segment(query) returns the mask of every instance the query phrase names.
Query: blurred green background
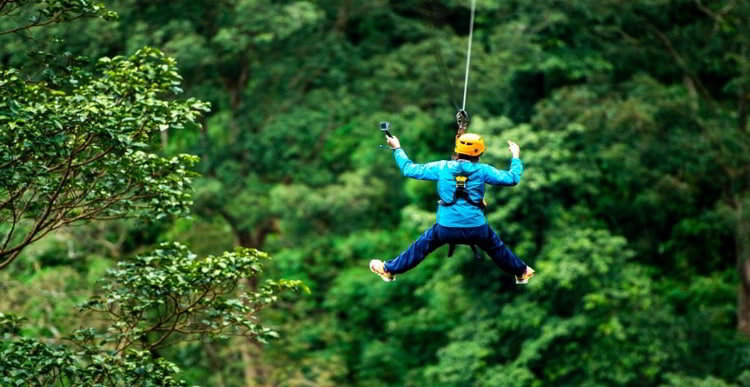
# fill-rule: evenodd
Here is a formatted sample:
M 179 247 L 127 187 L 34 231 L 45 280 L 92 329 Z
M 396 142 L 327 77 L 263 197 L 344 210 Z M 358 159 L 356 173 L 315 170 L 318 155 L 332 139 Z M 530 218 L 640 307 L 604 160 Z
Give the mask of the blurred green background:
M 193 215 L 156 221 L 122 220 L 88 223 L 58 230 L 24 250 L 19 258 L 0 273 L 0 311 L 28 318 L 22 334 L 59 344 L 75 329 L 89 323 L 73 306 L 91 295 L 107 268 L 167 241 L 180 241 L 201 257 L 242 246 L 271 253 L 263 278 L 303 280 L 312 293 L 285 295 L 260 318 L 281 336 L 265 345 L 242 339 L 184 342 L 157 353 L 181 368 L 179 376 L 188 383 L 215 386 L 603 386 L 750 386 L 750 25 L 750 2 L 741 0 L 478 0 L 467 108 L 472 117 L 471 131 L 484 135 L 489 148 L 481 160 L 504 169 L 509 161 L 506 139 L 517 141 L 527 170 L 519 187 L 487 189 L 488 221 L 506 243 L 539 273 L 526 287 L 518 287 L 488 259 L 476 262 L 465 247 L 450 259 L 444 247 L 394 283 L 384 283 L 366 268 L 370 258 L 391 259 L 434 223 L 436 192 L 434 183 L 404 180 L 383 142 L 376 123 L 389 120 L 404 149 L 416 163 L 450 158 L 455 127 L 453 96 L 461 97 L 470 11 L 468 0 L 405 1 L 123 0 L 105 3 L 120 16 L 112 22 L 89 17 L 0 36 L 0 69 L 35 67 L 35 51 L 85 56 L 90 67 L 100 57 L 132 54 L 144 46 L 156 47 L 177 60 L 184 95 L 212 103 L 199 126 L 165 131 L 157 140 L 161 155 L 188 153 L 200 156 L 193 192 Z M 0 15 L 0 31 L 24 23 L 20 15 Z

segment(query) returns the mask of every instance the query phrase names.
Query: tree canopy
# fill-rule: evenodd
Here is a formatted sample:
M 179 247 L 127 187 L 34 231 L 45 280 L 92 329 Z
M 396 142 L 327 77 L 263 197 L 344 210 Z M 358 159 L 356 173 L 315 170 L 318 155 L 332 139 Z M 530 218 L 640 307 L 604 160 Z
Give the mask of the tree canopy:
M 0 312 L 26 318 L 24 328 L 6 328 L 7 341 L 0 348 L 22 356 L 36 345 L 56 345 L 82 325 L 73 304 L 95 300 L 89 307 L 106 316 L 107 298 L 124 292 L 138 298 L 114 311 L 133 332 L 150 332 L 119 360 L 120 383 L 129 383 L 128 363 L 193 385 L 267 385 L 742 386 L 750 384 L 750 139 L 748 120 L 750 101 L 750 2 L 731 0 L 478 1 L 467 103 L 472 131 L 484 136 L 488 148 L 481 160 L 502 169 L 507 165 L 506 139 L 519 143 L 526 170 L 521 184 L 511 189 L 487 189 L 487 220 L 513 250 L 539 272 L 524 289 L 486 260 L 476 261 L 462 248 L 450 259 L 443 248 L 394 283 L 385 284 L 367 270 L 368 260 L 393 258 L 435 221 L 435 185 L 402 178 L 389 153 L 377 147 L 383 140 L 376 123 L 389 120 L 404 149 L 416 163 L 450 158 L 455 132 L 455 103 L 462 90 L 470 1 L 282 1 L 252 0 L 155 2 L 116 0 L 100 6 L 87 2 L 0 2 L 0 31 L 19 30 L 0 35 L 0 166 L 0 234 L 3 238 Z M 276 306 L 252 314 L 280 336 L 263 345 L 215 331 L 245 332 L 247 307 L 265 304 L 265 279 L 276 292 L 281 277 L 305 282 L 310 296 L 276 299 Z M 220 276 L 251 270 L 231 279 L 250 292 L 246 299 L 219 286 L 202 297 L 204 275 L 190 270 L 231 257 L 261 258 L 257 248 L 273 255 L 262 276 L 246 267 L 222 270 Z M 192 342 L 176 331 L 157 348 L 162 319 L 201 338 Z M 159 291 L 181 297 L 158 307 Z M 127 332 L 114 330 L 109 337 L 133 340 Z M 203 309 L 191 314 L 181 308 L 194 302 Z M 107 290 L 93 285 L 101 277 L 110 280 Z M 76 367 L 92 370 L 93 358 Z M 217 318 L 203 323 L 202 312 Z M 131 320 L 143 308 L 152 312 Z

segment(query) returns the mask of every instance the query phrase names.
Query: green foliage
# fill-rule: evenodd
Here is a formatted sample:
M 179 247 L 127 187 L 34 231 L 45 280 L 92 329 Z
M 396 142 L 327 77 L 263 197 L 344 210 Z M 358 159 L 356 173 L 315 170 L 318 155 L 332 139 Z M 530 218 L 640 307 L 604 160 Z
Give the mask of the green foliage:
M 92 74 L 81 68 L 73 68 L 63 77 L 56 77 L 48 82 L 30 83 L 15 69 L 0 71 L 0 123 L 4 128 L 0 134 L 2 149 L 0 153 L 0 220 L 11 225 L 4 231 L 0 254 L 4 259 L 0 267 L 6 267 L 27 245 L 36 241 L 54 229 L 83 220 L 110 219 L 126 217 L 161 218 L 165 216 L 185 214 L 192 203 L 186 189 L 196 175 L 188 169 L 198 161 L 197 157 L 185 154 L 169 158 L 155 154 L 152 143 L 160 131 L 194 124 L 200 113 L 208 110 L 208 105 L 194 99 L 168 100 L 165 95 L 179 93 L 181 77 L 177 74 L 174 60 L 155 49 L 145 48 L 128 57 L 103 58 L 98 63 L 96 73 Z
M 63 23 L 86 17 L 96 17 L 108 20 L 116 20 L 118 16 L 116 12 L 108 10 L 104 4 L 92 2 L 87 0 L 16 0 L 0 2 L 0 36 L 57 23 Z M 19 23 L 15 21 L 23 19 L 24 23 Z
M 711 376 L 704 378 L 700 378 L 678 375 L 671 374 L 666 376 L 667 382 L 662 386 L 669 386 L 700 387 L 729 387 L 733 385 L 728 383 L 720 379 Z
M 19 333 L 21 324 L 26 320 L 22 317 L 9 314 L 0 313 L 0 333 L 4 336 L 10 335 L 14 335 Z
M 0 68 L 45 84 L 39 88 L 73 96 L 67 67 L 85 68 L 78 83 L 109 77 L 101 66 L 76 56 L 132 55 L 144 46 L 158 47 L 179 61 L 186 95 L 213 104 L 199 131 L 156 127 L 140 149 L 168 159 L 184 152 L 198 154 L 194 219 L 146 225 L 132 222 L 61 232 L 59 242 L 34 245 L 19 258 L 19 270 L 0 279 L 2 309 L 25 316 L 32 325 L 20 333 L 57 341 L 54 326 L 69 333 L 75 326 L 62 295 L 78 302 L 91 294 L 79 283 L 101 275 L 105 260 L 87 252 L 125 261 L 110 274 L 111 287 L 94 304 L 101 311 L 109 298 L 121 317 L 139 326 L 132 335 L 93 324 L 95 341 L 127 336 L 135 348 L 148 350 L 166 331 L 151 330 L 163 316 L 197 301 L 204 287 L 179 246 L 160 247 L 170 258 L 160 258 L 151 248 L 158 241 L 187 241 L 199 255 L 216 254 L 232 244 L 271 251 L 276 258 L 266 275 L 304 280 L 314 291 L 310 297 L 277 299 L 278 306 L 255 315 L 281 336 L 262 348 L 240 339 L 186 342 L 183 333 L 173 332 L 156 354 L 175 363 L 186 382 L 216 385 L 443 385 L 574 386 L 749 385 L 750 343 L 736 329 L 750 313 L 750 272 L 739 270 L 750 253 L 750 142 L 748 138 L 750 2 L 723 0 L 664 0 L 478 1 L 467 107 L 473 118 L 471 129 L 485 136 L 489 148 L 481 160 L 503 169 L 507 164 L 506 139 L 520 143 L 526 171 L 521 185 L 507 189 L 487 188 L 488 221 L 515 252 L 539 271 L 528 287 L 519 288 L 488 260 L 475 261 L 463 247 L 449 260 L 442 248 L 392 285 L 383 283 L 366 270 L 367 260 L 395 256 L 434 222 L 434 183 L 402 180 L 374 125 L 386 119 L 415 163 L 449 158 L 456 126 L 450 101 L 462 93 L 469 1 L 197 1 L 145 2 L 118 0 L 107 5 L 119 14 L 119 23 L 93 22 L 26 29 L 0 38 Z M 247 298 L 236 292 L 198 306 L 211 316 L 218 308 L 237 318 L 248 302 L 265 298 L 261 279 L 245 282 Z M 215 333 L 193 335 L 205 339 L 244 332 L 249 328 L 184 312 L 179 322 Z M 20 19 L 0 18 L 0 31 L 24 25 Z M 172 84 L 153 98 L 172 103 Z M 71 52 L 56 58 L 38 51 Z M 11 222 L 0 222 L 0 233 L 8 233 Z M 154 219 L 158 210 L 137 208 Z
M 123 386 L 188 386 L 185 382 L 176 377 L 180 370 L 177 366 L 163 359 L 155 359 L 146 351 L 133 351 L 125 355 L 93 354 L 87 351 L 76 353 L 66 347 L 50 345 L 31 339 L 25 338 L 1 345 L 0 380 L 6 386 L 94 385 Z M 80 358 L 86 358 L 87 362 L 81 362 Z
M 288 290 L 306 289 L 300 281 L 268 281 L 256 290 L 244 289 L 242 282 L 259 274 L 262 269 L 262 261 L 270 258 L 265 254 L 254 250 L 238 248 L 236 252 L 199 259 L 180 244 L 165 244 L 151 253 L 121 263 L 106 274 L 99 294 L 83 304 L 81 309 L 108 322 L 106 330 L 88 328 L 76 330 L 69 340 L 77 346 L 51 345 L 32 338 L 17 337 L 24 319 L 13 315 L 0 314 L 0 332 L 6 340 L 0 346 L 0 380 L 9 385 L 90 385 L 101 383 L 120 386 L 149 385 L 186 386 L 179 378 L 180 368 L 165 359 L 154 357 L 160 349 L 188 340 L 213 341 L 235 335 L 261 342 L 278 337 L 278 333 L 257 323 L 257 313 L 278 300 L 278 293 Z
M 184 246 L 177 244 L 165 244 L 148 255 L 140 255 L 131 262 L 121 262 L 106 274 L 100 294 L 82 305 L 83 310 L 101 313 L 111 322 L 106 341 L 113 343 L 119 352 L 134 344 L 153 351 L 183 340 L 192 335 L 204 338 L 225 337 L 232 335 L 244 336 L 262 342 L 278 336 L 276 332 L 261 326 L 255 321 L 258 312 L 277 300 L 276 293 L 288 289 L 305 288 L 300 281 L 269 281 L 257 290 L 245 289 L 241 284 L 242 279 L 254 277 L 261 271 L 261 260 L 268 259 L 267 255 L 256 250 L 238 248 L 236 252 L 227 252 L 217 257 L 212 256 L 199 260 Z
M 0 382 L 5 386 L 93 385 L 128 386 L 148 386 L 153 385 L 176 386 L 186 386 L 184 382 L 174 376 L 181 370 L 173 364 L 163 359 L 156 359 L 147 351 L 132 350 L 122 354 L 94 347 L 89 333 L 78 332 L 71 338 L 79 347 L 51 344 L 35 339 L 18 337 L 25 319 L 15 316 L 0 313 L 0 334 L 3 340 L 0 344 Z
M 66 52 L 61 59 L 40 50 L 29 53 L 32 60 L 14 68 L 0 64 L 0 170 L 1 268 L 6 267 L 28 247 L 62 226 L 85 224 L 89 221 L 136 218 L 153 221 L 187 215 L 192 204 L 189 188 L 197 174 L 190 170 L 199 159 L 191 154 L 163 155 L 170 130 L 195 129 L 202 114 L 209 111 L 209 105 L 194 98 L 174 99 L 182 90 L 175 60 L 148 46 L 125 56 L 104 57 L 89 65 L 86 59 Z M 51 311 L 45 299 L 40 307 L 45 309 L 34 321 L 50 316 L 55 320 L 43 323 L 51 332 L 49 341 L 26 337 L 43 334 L 42 327 L 20 328 L 25 319 L 0 313 L 0 332 L 5 340 L 0 345 L 0 375 L 3 385 L 185 385 L 179 368 L 157 352 L 190 341 L 219 344 L 234 335 L 258 343 L 279 336 L 275 331 L 259 324 L 257 314 L 276 301 L 280 292 L 289 289 L 308 289 L 298 281 L 267 281 L 260 286 L 257 278 L 267 254 L 245 248 L 199 260 L 182 245 L 169 243 L 156 250 L 122 262 L 108 272 L 98 294 L 82 305 L 82 312 L 99 316 L 107 325 L 95 322 L 75 331 L 67 340 L 75 346 L 61 344 L 57 327 L 71 323 L 60 317 L 72 302 L 67 298 Z M 105 7 L 85 1 L 1 1 L 0 6 L 0 30 L 11 24 L 1 35 L 13 33 L 28 39 L 33 28 L 95 15 L 111 21 L 119 16 Z M 62 256 L 73 259 L 81 252 L 70 238 L 65 249 L 52 242 L 30 254 L 37 270 L 29 277 L 5 282 L 0 288 L 10 296 L 2 305 L 15 310 L 37 282 L 51 280 L 43 285 L 53 291 L 80 291 L 81 272 L 90 271 L 85 267 L 69 268 Z M 82 241 L 84 254 L 98 243 L 119 258 L 127 239 L 117 228 L 91 227 L 93 240 Z M 307 18 L 312 16 L 302 8 L 286 7 L 285 11 Z M 30 24 L 14 26 L 13 22 L 30 15 Z M 76 232 L 67 230 L 55 236 L 64 239 Z M 60 40 L 37 41 L 40 46 Z M 110 232 L 116 233 L 116 241 L 110 240 Z M 89 256 L 83 262 L 97 262 Z M 31 75 L 41 67 L 41 74 Z

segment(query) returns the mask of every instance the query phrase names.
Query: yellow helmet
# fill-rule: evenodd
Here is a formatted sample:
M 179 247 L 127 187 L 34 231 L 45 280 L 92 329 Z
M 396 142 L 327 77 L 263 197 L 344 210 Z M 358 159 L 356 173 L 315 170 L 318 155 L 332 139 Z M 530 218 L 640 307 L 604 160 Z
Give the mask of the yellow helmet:
M 484 140 L 480 135 L 471 133 L 466 133 L 456 138 L 455 147 L 455 153 L 460 154 L 471 156 L 479 156 L 485 151 Z

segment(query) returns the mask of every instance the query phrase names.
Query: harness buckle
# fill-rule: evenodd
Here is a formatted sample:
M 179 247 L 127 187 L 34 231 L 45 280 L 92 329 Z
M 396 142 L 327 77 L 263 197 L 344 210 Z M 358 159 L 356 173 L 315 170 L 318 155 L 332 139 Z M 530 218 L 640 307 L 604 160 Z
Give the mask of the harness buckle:
M 467 176 L 459 175 L 457 176 L 455 176 L 456 186 L 457 189 L 465 189 L 466 187 L 466 183 L 468 179 L 468 177 Z

